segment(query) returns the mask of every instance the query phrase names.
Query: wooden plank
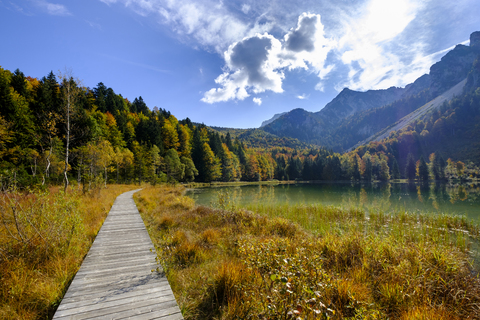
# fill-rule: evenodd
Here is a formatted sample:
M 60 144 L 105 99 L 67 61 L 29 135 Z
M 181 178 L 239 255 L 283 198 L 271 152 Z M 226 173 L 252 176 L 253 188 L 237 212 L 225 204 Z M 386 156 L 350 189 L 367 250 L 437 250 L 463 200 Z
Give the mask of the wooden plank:
M 132 196 L 135 191 L 131 191 L 118 196 L 109 213 L 90 250 L 70 286 L 55 314 L 53 319 L 161 319 L 165 320 L 178 319 L 183 319 L 175 298 L 161 267 L 155 260 L 156 254 L 150 238 L 133 200 Z
M 143 307 L 132 310 L 130 310 L 116 314 L 119 318 L 116 319 L 123 319 L 135 317 L 139 318 L 141 316 L 147 319 L 163 319 L 167 320 L 167 316 L 178 315 L 178 310 L 176 306 L 170 307 L 168 303 L 163 304 L 159 304 L 148 306 Z M 102 316 L 98 317 L 91 318 L 96 320 L 111 319 L 107 316 Z M 180 318 L 175 319 L 183 319 L 180 312 Z
M 70 295 L 68 302 L 64 303 L 64 307 L 67 308 L 69 303 L 74 303 L 88 299 L 92 299 L 102 297 L 106 295 L 108 296 L 117 294 L 120 292 L 129 292 L 134 290 L 138 285 L 134 284 L 127 289 L 120 286 L 98 286 L 87 288 L 83 290 L 76 290 L 75 295 Z M 168 290 L 169 286 L 168 282 L 163 282 L 160 286 L 160 284 L 156 282 L 154 283 L 148 283 L 141 286 L 141 290 L 157 289 L 162 290 Z
M 138 278 L 133 278 L 121 280 L 114 282 L 102 282 L 100 283 L 96 282 L 88 284 L 85 284 L 80 287 L 78 287 L 74 290 L 67 292 L 64 298 L 70 297 L 74 299 L 79 296 L 91 294 L 95 292 L 107 292 L 111 290 L 132 290 L 137 286 L 148 286 L 153 282 L 157 287 L 169 282 L 165 278 L 159 279 L 155 279 L 152 277 L 136 277 Z

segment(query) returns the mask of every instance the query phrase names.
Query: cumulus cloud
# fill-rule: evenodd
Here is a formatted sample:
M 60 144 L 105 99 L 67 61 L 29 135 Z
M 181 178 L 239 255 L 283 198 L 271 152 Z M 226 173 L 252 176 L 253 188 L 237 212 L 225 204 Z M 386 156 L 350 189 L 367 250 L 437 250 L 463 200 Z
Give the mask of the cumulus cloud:
M 319 15 L 304 13 L 298 19 L 297 27 L 289 31 L 281 41 L 269 34 L 258 35 L 247 37 L 231 45 L 225 54 L 226 68 L 225 72 L 216 79 L 216 83 L 222 86 L 218 88 L 214 88 L 206 92 L 201 101 L 212 103 L 231 100 L 242 100 L 254 93 L 259 93 L 267 90 L 279 93 L 283 92 L 282 85 L 285 69 L 302 68 L 306 70 L 312 69 L 320 78 L 326 76 L 332 67 L 325 68 L 325 63 L 328 52 L 333 48 L 333 41 L 324 38 L 323 26 Z
M 253 100 L 254 103 L 260 106 L 262 103 L 262 99 L 260 98 L 254 97 Z
M 52 15 L 63 16 L 67 16 L 72 14 L 69 11 L 65 6 L 60 4 L 50 3 L 46 1 L 40 0 L 35 1 L 35 3 L 49 14 Z
M 258 93 L 268 90 L 279 93 L 283 91 L 281 84 L 284 77 L 283 72 L 279 71 L 280 63 L 278 57 L 281 50 L 281 43 L 271 35 L 267 34 L 258 34 L 252 37 L 248 37 L 231 45 L 225 53 L 226 71 L 214 81 L 222 87 L 220 88 L 213 88 L 206 93 L 202 99 L 203 102 L 211 103 L 232 100 L 243 100 L 249 96 L 248 90 Z
M 319 23 L 319 18 L 317 15 L 313 15 L 303 14 L 299 19 L 298 27 L 285 36 L 285 48 L 290 51 L 297 52 L 305 51 L 310 52 L 314 51 L 315 47 L 315 36 Z

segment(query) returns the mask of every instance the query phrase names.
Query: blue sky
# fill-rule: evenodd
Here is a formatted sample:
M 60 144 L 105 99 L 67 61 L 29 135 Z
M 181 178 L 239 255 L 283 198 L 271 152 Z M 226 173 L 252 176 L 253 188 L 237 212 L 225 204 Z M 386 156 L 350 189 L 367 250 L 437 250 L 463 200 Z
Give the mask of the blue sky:
M 131 101 L 141 95 L 148 106 L 167 109 L 180 119 L 188 117 L 193 121 L 215 126 L 242 128 L 257 127 L 275 114 L 299 108 L 318 112 L 345 87 L 356 90 L 381 89 L 393 86 L 404 86 L 423 74 L 451 48 L 458 43 L 468 44 L 470 32 L 480 31 L 480 1 L 476 0 L 302 0 L 241 1 L 183 0 L 0 0 L 0 27 L 2 31 L 0 55 L 0 67 L 13 71 L 18 68 L 27 75 L 40 78 L 52 71 L 56 72 L 70 69 L 87 87 L 94 88 L 100 81 Z

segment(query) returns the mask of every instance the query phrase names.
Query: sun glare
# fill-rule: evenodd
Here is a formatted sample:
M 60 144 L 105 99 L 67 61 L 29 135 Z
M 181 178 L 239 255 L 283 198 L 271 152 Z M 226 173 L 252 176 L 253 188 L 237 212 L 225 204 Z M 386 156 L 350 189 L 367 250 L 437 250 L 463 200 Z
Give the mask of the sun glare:
M 406 0 L 394 1 L 376 0 L 372 0 L 369 4 L 367 9 L 368 13 L 363 24 L 365 33 L 373 36 L 374 42 L 379 42 L 391 39 L 400 34 L 415 17 L 416 5 L 410 1 Z

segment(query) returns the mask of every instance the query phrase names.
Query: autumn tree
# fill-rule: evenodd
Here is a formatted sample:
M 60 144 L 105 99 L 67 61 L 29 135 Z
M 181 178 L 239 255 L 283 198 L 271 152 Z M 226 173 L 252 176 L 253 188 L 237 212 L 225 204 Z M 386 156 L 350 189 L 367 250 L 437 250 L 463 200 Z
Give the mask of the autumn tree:
M 261 180 L 261 176 L 259 170 L 259 165 L 258 160 L 255 153 L 249 153 L 246 158 L 245 171 L 243 175 L 244 179 L 247 181 L 259 181 Z
M 232 181 L 236 180 L 239 176 L 240 167 L 238 159 L 235 154 L 230 151 L 225 143 L 223 143 L 221 148 L 220 157 L 222 173 L 222 181 L 229 182 L 227 181 Z
M 165 164 L 165 168 L 167 176 L 167 181 L 172 182 L 180 181 L 184 178 L 185 170 L 185 165 L 181 162 L 176 150 L 172 148 L 167 151 L 164 158 Z
M 114 116 L 109 112 L 107 112 L 106 115 L 106 138 L 114 148 L 120 147 L 118 148 L 120 148 L 124 147 L 126 143 L 124 141 L 122 132 L 118 129 L 117 122 Z
M 203 145 L 203 150 L 204 176 L 205 182 L 210 182 L 218 180 L 221 176 L 222 172 L 221 171 L 221 164 L 219 159 L 215 155 L 206 141 Z
M 100 164 L 104 171 L 104 183 L 105 187 L 106 187 L 108 180 L 108 173 L 110 164 L 113 162 L 115 154 L 114 150 L 111 144 L 108 140 L 100 140 L 102 141 L 98 142 L 97 147 L 100 151 L 99 154 L 99 158 L 98 160 Z
M 124 181 L 128 183 L 130 181 L 130 177 L 133 177 L 134 165 L 134 153 L 127 148 L 125 148 L 121 151 L 122 153 L 122 157 L 120 165 L 120 168 L 123 169 L 123 175 Z
M 387 159 L 380 159 L 379 162 L 379 168 L 378 179 L 382 181 L 386 181 L 390 179 L 389 168 L 388 164 L 386 160 Z
M 194 181 L 195 177 L 198 176 L 199 173 L 195 166 L 193 162 L 190 158 L 185 157 L 181 157 L 180 161 L 181 159 L 182 164 L 184 164 L 185 168 L 184 181 L 186 182 L 190 182 Z
M 0 143 L 0 159 L 2 159 L 4 155 L 7 151 L 7 147 L 8 143 L 10 143 L 12 139 L 13 133 L 11 130 L 11 124 L 9 123 L 0 115 L 0 138 L 1 136 Z
M 418 161 L 417 160 L 416 167 L 416 175 L 420 181 L 427 181 L 429 177 L 429 173 L 428 166 L 425 161 L 422 155 Z
M 179 144 L 178 151 L 180 156 L 185 157 L 190 157 L 191 151 L 191 132 L 188 126 L 183 126 L 185 125 L 178 124 L 177 127 L 177 134 L 179 142 Z
M 138 142 L 134 141 L 133 144 L 134 164 L 136 176 L 140 185 L 148 176 L 150 174 L 148 169 L 149 165 L 150 155 L 148 151 L 148 147 L 145 145 L 140 145 Z
M 173 116 L 171 116 L 167 119 L 165 119 L 162 129 L 163 145 L 167 150 L 169 149 L 173 149 L 178 150 L 179 146 L 180 146 L 178 134 L 176 127 L 178 123 L 177 119 Z

